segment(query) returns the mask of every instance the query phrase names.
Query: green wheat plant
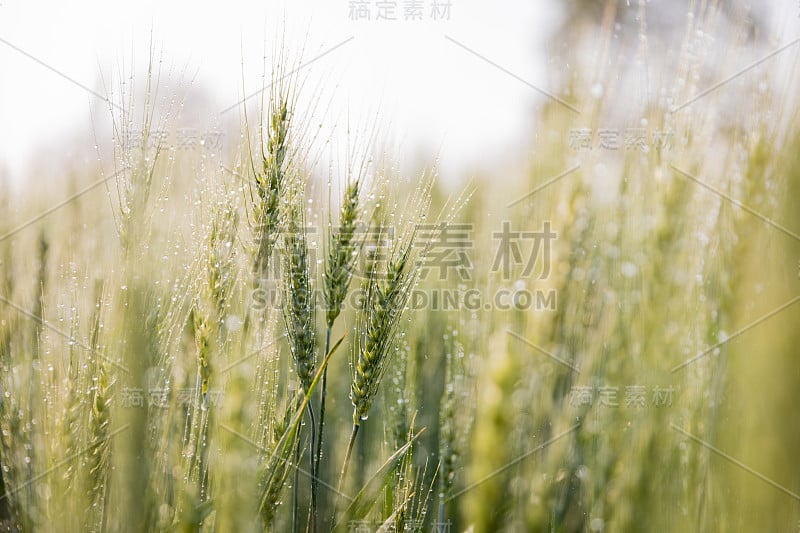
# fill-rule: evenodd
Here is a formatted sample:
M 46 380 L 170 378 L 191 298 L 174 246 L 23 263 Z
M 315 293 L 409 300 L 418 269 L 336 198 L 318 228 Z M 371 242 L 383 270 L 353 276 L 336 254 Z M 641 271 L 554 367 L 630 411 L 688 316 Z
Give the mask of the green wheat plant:
M 323 95 L 309 90 L 285 50 L 277 54 L 258 103 L 242 103 L 242 119 L 223 124 L 231 144 L 211 154 L 172 149 L 162 132 L 181 127 L 181 94 L 166 94 L 154 54 L 146 78 L 114 89 L 110 145 L 98 141 L 99 164 L 60 163 L 53 181 L 13 188 L 0 179 L 0 532 L 221 531 L 435 531 L 440 532 L 787 531 L 798 523 L 795 392 L 800 374 L 797 346 L 800 171 L 796 56 L 790 47 L 735 77 L 751 44 L 716 48 L 707 37 L 737 29 L 737 9 L 693 3 L 682 31 L 660 39 L 648 30 L 650 3 L 579 2 L 603 21 L 566 26 L 553 49 L 566 69 L 532 124 L 525 165 L 494 161 L 462 180 L 436 175 L 435 160 L 392 153 L 372 136 L 347 148 L 344 168 L 338 170 L 335 143 L 318 132 Z M 617 130 L 671 131 L 671 142 L 621 143 L 616 151 L 577 143 L 584 133 Z M 555 235 L 545 253 L 537 240 L 546 224 Z M 731 80 L 709 92 L 716 76 Z M 663 47 L 677 52 L 650 61 Z

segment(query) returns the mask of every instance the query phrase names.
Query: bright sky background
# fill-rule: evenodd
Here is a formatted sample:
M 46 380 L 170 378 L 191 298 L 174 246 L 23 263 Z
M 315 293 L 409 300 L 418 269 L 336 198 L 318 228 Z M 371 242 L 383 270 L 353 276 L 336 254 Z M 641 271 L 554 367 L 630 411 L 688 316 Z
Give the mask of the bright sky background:
M 423 0 L 423 21 L 403 21 L 405 0 L 397 0 L 396 21 L 375 21 L 377 10 L 372 0 L 372 20 L 351 21 L 348 0 L 320 0 L 300 2 L 273 2 L 237 0 L 223 2 L 167 1 L 111 2 L 107 1 L 0 0 L 0 39 L 0 79 L 0 165 L 19 181 L 32 161 L 44 154 L 57 160 L 76 145 L 77 131 L 83 136 L 111 118 L 99 99 L 11 47 L 9 43 L 93 90 L 105 94 L 100 72 L 107 83 L 118 83 L 122 70 L 143 80 L 152 28 L 157 51 L 163 52 L 162 71 L 171 71 L 172 80 L 195 78 L 188 91 L 205 92 L 217 112 L 239 101 L 242 93 L 242 59 L 248 92 L 261 86 L 263 48 L 280 41 L 279 32 L 286 28 L 285 40 L 295 53 L 304 43 L 303 61 L 310 60 L 349 38 L 355 37 L 302 71 L 309 87 L 322 86 L 331 103 L 330 113 L 364 125 L 378 110 L 406 154 L 416 155 L 440 153 L 442 173 L 458 173 L 480 161 L 521 147 L 534 122 L 535 104 L 543 99 L 535 91 L 445 39 L 447 35 L 543 89 L 549 87 L 542 52 L 560 13 L 553 0 L 490 2 L 471 0 L 451 0 L 449 20 L 431 20 L 432 0 Z M 94 157 L 92 145 L 88 145 L 85 157 Z
M 301 72 L 309 88 L 322 87 L 323 101 L 331 101 L 329 116 L 364 126 L 380 111 L 381 127 L 399 142 L 403 157 L 427 156 L 440 152 L 439 166 L 445 177 L 467 172 L 500 156 L 522 151 L 535 125 L 536 107 L 544 99 L 539 93 L 447 39 L 455 40 L 543 90 L 556 90 L 545 63 L 547 42 L 561 17 L 558 0 L 508 1 L 450 0 L 449 20 L 431 20 L 432 0 L 421 0 L 423 21 L 403 20 L 407 0 L 397 0 L 396 21 L 376 20 L 378 2 L 370 0 L 372 20 L 350 20 L 350 0 L 200 2 L 196 1 L 0 0 L 0 139 L 0 166 L 18 182 L 28 175 L 32 163 L 45 157 L 57 161 L 80 150 L 82 158 L 95 158 L 90 132 L 104 132 L 111 117 L 103 102 L 19 51 L 31 56 L 97 92 L 106 94 L 100 73 L 107 84 L 117 84 L 123 72 L 143 82 L 152 28 L 156 50 L 163 54 L 162 70 L 174 81 L 195 79 L 187 91 L 202 95 L 208 107 L 208 117 L 197 117 L 199 129 L 219 121 L 219 112 L 242 98 L 242 76 L 249 92 L 261 86 L 264 49 L 280 42 L 282 31 L 292 53 L 304 46 L 304 62 L 331 51 Z M 800 7 L 794 0 L 786 0 L 777 17 L 797 30 Z M 353 37 L 334 51 L 329 49 Z

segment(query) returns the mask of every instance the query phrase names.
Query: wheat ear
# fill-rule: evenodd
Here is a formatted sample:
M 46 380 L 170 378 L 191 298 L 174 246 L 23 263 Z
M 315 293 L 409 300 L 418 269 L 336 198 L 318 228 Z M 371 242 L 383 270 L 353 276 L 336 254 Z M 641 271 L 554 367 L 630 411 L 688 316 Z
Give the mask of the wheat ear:
M 287 157 L 291 116 L 287 95 L 279 92 L 277 97 L 271 99 L 266 152 L 262 154 L 262 165 L 260 171 L 255 173 L 255 193 L 252 197 L 256 247 L 254 262 L 254 273 L 257 280 L 262 280 L 268 275 L 269 263 L 280 227 L 281 213 L 281 199 L 285 192 Z
M 357 178 L 347 185 L 340 210 L 339 225 L 335 233 L 331 227 L 329 234 L 329 249 L 325 265 L 323 289 L 326 313 L 325 355 L 329 352 L 333 325 L 341 312 L 342 306 L 352 280 L 353 266 L 357 256 L 358 248 L 355 237 L 360 200 L 360 182 Z M 317 481 L 322 454 L 322 448 L 327 387 L 327 367 L 322 375 L 319 418 L 316 443 L 312 459 L 312 504 L 316 503 Z M 316 515 L 316 506 L 312 505 L 312 515 Z
M 304 224 L 302 191 L 299 191 L 290 209 L 287 231 L 284 236 L 286 270 L 285 268 L 286 301 L 284 307 L 284 317 L 291 352 L 300 385 L 305 393 L 309 392 L 315 369 L 316 336 L 315 305 L 311 284 L 309 265 L 309 254 Z M 298 493 L 299 469 L 295 471 L 293 517 L 293 528 L 297 530 L 299 510 Z M 307 407 L 311 429 L 311 453 L 309 459 L 313 468 L 313 445 L 315 441 L 316 423 L 311 403 Z M 299 462 L 302 439 L 298 438 L 294 462 Z
M 340 477 L 340 487 L 345 479 L 356 437 L 362 421 L 366 420 L 382 379 L 389 365 L 391 353 L 390 349 L 416 277 L 411 270 L 410 259 L 414 236 L 413 234 L 404 247 L 398 248 L 388 264 L 385 276 L 379 273 L 376 265 L 374 265 L 367 283 L 367 298 L 363 319 L 363 329 L 357 342 L 350 396 L 354 408 L 353 415 L 353 426 Z

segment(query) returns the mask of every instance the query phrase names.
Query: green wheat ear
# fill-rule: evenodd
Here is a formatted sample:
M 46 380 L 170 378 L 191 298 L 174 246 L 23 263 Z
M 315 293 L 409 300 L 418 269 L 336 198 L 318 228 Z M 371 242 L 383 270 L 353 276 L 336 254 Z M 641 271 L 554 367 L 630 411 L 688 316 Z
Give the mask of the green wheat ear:
M 353 425 L 339 481 L 340 489 L 346 477 L 353 448 L 362 421 L 366 420 L 382 379 L 391 361 L 391 349 L 398 327 L 402 312 L 405 308 L 416 277 L 410 267 L 410 254 L 414 239 L 413 233 L 404 246 L 396 248 L 394 257 L 390 259 L 385 274 L 381 274 L 377 267 L 377 263 L 373 264 L 367 284 L 367 299 L 363 313 L 362 329 L 356 342 L 350 396 L 353 407 Z
M 262 154 L 262 162 L 261 169 L 255 173 L 253 201 L 253 215 L 256 249 L 254 260 L 254 273 L 258 281 L 264 279 L 268 276 L 269 263 L 281 225 L 281 201 L 286 192 L 286 175 L 288 163 L 287 156 L 289 144 L 289 133 L 291 118 L 291 110 L 287 93 L 280 92 L 270 102 L 271 109 L 267 133 L 266 152 Z
M 285 254 L 286 298 L 284 314 L 291 353 L 294 360 L 299 381 L 304 390 L 307 391 L 313 378 L 315 369 L 316 338 L 315 305 L 310 276 L 309 253 L 303 218 L 302 205 L 296 204 L 292 207 L 288 220 L 288 226 L 284 236 Z
M 390 348 L 401 314 L 407 301 L 411 286 L 411 275 L 408 264 L 410 245 L 397 257 L 390 260 L 384 280 L 374 268 L 368 284 L 368 298 L 366 306 L 365 329 L 360 340 L 351 390 L 351 400 L 354 407 L 353 422 L 356 427 L 367 417 L 390 359 Z
M 358 247 L 355 238 L 356 227 L 358 219 L 360 184 L 359 180 L 354 180 L 346 187 L 340 213 L 340 222 L 338 230 L 330 233 L 329 248 L 324 276 L 324 295 L 326 307 L 326 327 L 331 328 L 339 315 L 352 278 L 352 268 L 355 261 Z

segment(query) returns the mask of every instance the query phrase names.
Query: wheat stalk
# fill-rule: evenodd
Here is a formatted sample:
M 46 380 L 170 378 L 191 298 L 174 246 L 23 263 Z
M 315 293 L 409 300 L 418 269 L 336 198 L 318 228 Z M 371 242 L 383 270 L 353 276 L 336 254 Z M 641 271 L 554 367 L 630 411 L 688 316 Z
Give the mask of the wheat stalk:
M 316 336 L 315 304 L 311 283 L 309 266 L 309 255 L 302 201 L 303 195 L 301 186 L 290 208 L 287 230 L 284 235 L 286 299 L 284 309 L 284 315 L 291 354 L 294 362 L 300 386 L 305 393 L 309 392 L 315 370 Z M 313 445 L 315 441 L 316 423 L 313 409 L 309 402 L 307 409 L 311 428 L 311 454 L 309 458 L 313 467 Z M 299 470 L 295 470 L 294 488 L 294 514 L 293 527 L 298 528 L 298 492 Z M 295 463 L 299 462 L 302 439 L 298 438 L 295 459 Z
M 410 255 L 414 238 L 413 234 L 406 244 L 395 249 L 393 256 L 389 261 L 385 275 L 380 275 L 376 262 L 373 266 L 367 284 L 367 300 L 365 305 L 363 330 L 357 342 L 350 396 L 353 407 L 353 425 L 340 477 L 340 486 L 346 476 L 354 444 L 362 421 L 366 420 L 382 379 L 389 365 L 391 354 L 390 350 L 401 317 L 416 277 L 410 269 Z
M 254 263 L 254 271 L 257 281 L 265 279 L 268 274 L 269 263 L 281 224 L 281 200 L 285 193 L 287 158 L 289 143 L 289 132 L 291 117 L 291 109 L 286 92 L 280 91 L 270 101 L 270 108 L 266 152 L 262 154 L 262 163 L 260 171 L 255 172 L 255 195 L 251 189 L 251 197 L 253 201 L 253 211 L 256 248 Z
M 339 216 L 339 226 L 335 232 L 331 229 L 329 233 L 328 253 L 325 264 L 323 293 L 326 309 L 325 355 L 329 351 L 333 325 L 340 313 L 352 279 L 353 266 L 357 257 L 358 247 L 355 237 L 360 201 L 360 179 L 355 179 L 348 184 L 345 190 Z M 322 375 L 319 418 L 316 443 L 312 459 L 312 504 L 316 503 L 317 481 L 322 453 L 322 448 L 327 388 L 327 367 Z M 312 515 L 316 515 L 316 507 L 312 508 Z
M 360 319 L 360 330 L 357 335 L 351 367 L 352 371 L 350 397 L 353 408 L 353 424 L 339 480 L 340 489 L 345 480 L 354 444 L 362 421 L 366 420 L 383 378 L 391 361 L 391 350 L 402 316 L 419 275 L 419 269 L 413 269 L 412 251 L 417 245 L 416 240 L 419 223 L 425 216 L 429 206 L 433 184 L 432 176 L 424 177 L 413 193 L 408 197 L 405 207 L 396 214 L 392 212 L 392 221 L 403 228 L 403 233 L 389 252 L 385 271 L 381 267 L 378 254 L 367 263 L 366 298 Z M 378 243 L 384 237 L 387 229 L 384 223 L 384 204 L 373 215 L 374 232 L 378 237 Z M 424 258 L 424 249 L 419 256 Z

